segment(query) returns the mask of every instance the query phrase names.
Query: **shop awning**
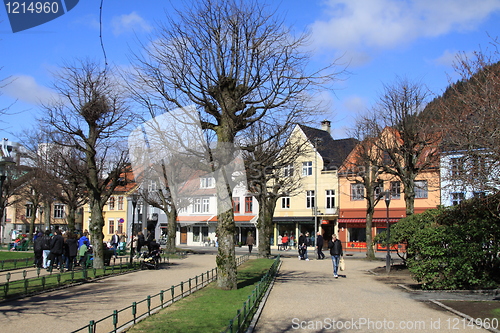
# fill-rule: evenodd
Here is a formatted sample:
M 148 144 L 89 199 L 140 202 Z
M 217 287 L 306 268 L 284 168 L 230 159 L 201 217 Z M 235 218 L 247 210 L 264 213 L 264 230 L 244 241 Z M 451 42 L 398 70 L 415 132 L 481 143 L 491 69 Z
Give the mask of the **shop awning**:
M 198 223 L 217 223 L 217 215 L 209 215 L 201 216 L 197 216 L 177 216 L 177 222 L 182 226 L 190 225 Z M 257 219 L 257 215 L 234 215 L 234 219 L 236 223 L 241 222 L 246 222 L 255 223 Z
M 293 216 L 289 217 L 274 217 L 272 222 L 284 224 L 285 223 L 313 223 L 314 221 L 314 217 L 312 216 L 301 216 L 303 217 L 297 216 Z
M 341 223 L 366 223 L 366 219 L 364 218 L 339 218 L 338 221 L 339 225 Z M 385 218 L 373 218 L 372 221 L 372 223 L 387 223 L 387 219 Z M 389 218 L 389 222 L 391 223 L 395 223 L 399 221 L 401 219 L 397 218 Z

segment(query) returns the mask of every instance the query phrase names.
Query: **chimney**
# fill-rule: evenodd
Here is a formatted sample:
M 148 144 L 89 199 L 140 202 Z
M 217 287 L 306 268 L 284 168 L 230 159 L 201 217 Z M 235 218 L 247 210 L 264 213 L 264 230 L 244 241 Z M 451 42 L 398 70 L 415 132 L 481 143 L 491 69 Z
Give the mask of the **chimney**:
M 331 122 L 327 120 L 323 120 L 321 123 L 321 130 L 323 130 L 329 133 L 330 135 L 331 133 Z

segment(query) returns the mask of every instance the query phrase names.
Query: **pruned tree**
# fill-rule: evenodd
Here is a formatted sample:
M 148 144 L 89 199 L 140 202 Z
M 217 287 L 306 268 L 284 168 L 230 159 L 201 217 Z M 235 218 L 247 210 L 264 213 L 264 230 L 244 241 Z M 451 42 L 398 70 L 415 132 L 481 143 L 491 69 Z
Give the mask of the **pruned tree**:
M 393 84 L 384 85 L 384 91 L 381 96 L 371 115 L 362 120 L 369 126 L 377 139 L 373 141 L 375 146 L 382 154 L 377 166 L 383 169 L 383 172 L 398 178 L 402 182 L 406 208 L 406 216 L 414 214 L 415 186 L 415 181 L 418 176 L 433 169 L 437 170 L 440 155 L 439 146 L 443 134 L 441 127 L 429 119 L 426 114 L 422 114 L 430 93 L 423 84 L 411 81 L 405 78 L 397 78 Z M 433 185 L 437 188 L 439 184 L 428 184 Z
M 259 205 L 257 228 L 258 232 L 258 250 L 259 256 L 267 257 L 271 255 L 270 241 L 273 230 L 273 220 L 276 204 L 281 197 L 295 195 L 302 190 L 301 174 L 296 170 L 296 161 L 302 156 L 314 150 L 306 140 L 300 142 L 290 137 L 290 129 L 294 123 L 287 122 L 284 127 L 276 126 L 268 126 L 260 121 L 245 132 L 245 146 L 251 148 L 244 150 L 243 157 L 245 161 L 248 187 L 249 193 L 256 198 Z
M 103 208 L 115 188 L 119 183 L 120 175 L 123 171 L 127 161 L 127 153 L 121 142 L 134 118 L 126 103 L 119 86 L 113 79 L 113 73 L 111 69 L 102 67 L 92 61 L 87 60 L 78 62 L 74 65 L 65 65 L 58 74 L 54 87 L 62 98 L 51 105 L 45 105 L 44 109 L 46 113 L 42 120 L 47 126 L 45 130 L 50 139 L 52 144 L 81 152 L 84 159 L 81 163 L 86 171 L 83 175 L 91 212 L 90 231 L 92 244 L 94 251 L 94 267 L 100 268 L 104 267 L 103 254 L 103 229 L 105 222 L 103 216 Z
M 318 86 L 332 81 L 336 76 L 329 67 L 317 72 L 310 72 L 308 66 L 309 54 L 304 51 L 307 36 L 294 37 L 274 13 L 268 13 L 266 7 L 254 0 L 211 0 L 195 3 L 184 11 L 175 11 L 167 17 L 166 23 L 160 26 L 154 40 L 144 48 L 145 57 L 138 56 L 134 81 L 143 87 L 143 92 L 157 98 L 150 104 L 166 112 L 172 108 L 194 105 L 201 118 L 201 126 L 204 131 L 215 133 L 217 145 L 215 154 L 217 161 L 207 160 L 209 168 L 217 170 L 234 158 L 234 143 L 239 133 L 256 122 L 286 114 L 308 106 L 308 98 Z M 217 259 L 218 275 L 217 286 L 223 289 L 236 289 L 236 262 L 234 246 L 235 225 L 231 202 L 231 187 L 223 173 L 218 173 L 222 176 L 216 179 L 218 202 L 218 222 L 217 231 L 219 243 Z
M 382 157 L 381 150 L 377 148 L 375 142 L 377 138 L 373 132 L 369 122 L 367 123 L 360 119 L 351 132 L 352 137 L 356 138 L 359 142 L 346 159 L 339 170 L 339 176 L 345 177 L 348 181 L 363 185 L 364 191 L 363 197 L 366 201 L 366 228 L 365 226 L 367 248 L 366 257 L 371 260 L 375 258 L 372 233 L 373 219 L 375 208 L 381 198 L 381 194 L 384 190 L 383 185 L 383 181 L 380 177 L 385 171 L 380 167 Z

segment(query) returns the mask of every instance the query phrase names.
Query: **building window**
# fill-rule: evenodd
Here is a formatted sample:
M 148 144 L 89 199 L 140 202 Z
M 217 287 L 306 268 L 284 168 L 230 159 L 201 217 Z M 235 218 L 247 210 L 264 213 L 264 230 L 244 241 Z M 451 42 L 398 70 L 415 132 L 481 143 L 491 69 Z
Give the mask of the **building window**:
M 290 164 L 286 165 L 283 169 L 283 176 L 286 177 L 292 177 L 293 175 L 293 164 Z
M 113 233 L 114 235 L 115 229 L 114 231 L 115 227 L 114 224 L 114 220 L 109 220 L 109 228 L 108 233 L 112 235 Z
M 64 218 L 64 205 L 62 204 L 55 204 L 54 207 L 54 218 Z
M 326 190 L 326 209 L 331 209 L 335 208 L 335 190 Z
M 148 183 L 148 192 L 152 192 L 157 190 L 157 182 L 154 180 L 149 180 Z
M 193 242 L 208 242 L 208 227 L 193 226 Z
M 391 181 L 390 184 L 391 199 L 400 199 L 401 195 L 401 185 L 400 181 Z
M 208 198 L 203 198 L 202 201 L 202 212 L 204 213 L 208 213 L 210 211 L 210 207 L 209 202 L 210 204 L 210 199 Z
M 315 206 L 315 191 L 313 190 L 308 190 L 310 191 L 306 191 L 306 208 L 314 208 Z
M 383 181 L 379 181 L 377 185 L 374 188 L 374 196 L 375 198 L 379 198 L 379 197 L 384 191 L 384 187 Z
M 428 196 L 428 192 L 427 181 L 425 180 L 418 180 L 420 181 L 415 181 L 414 186 L 415 184 L 415 198 L 427 198 Z
M 122 234 L 123 232 L 123 223 L 118 223 L 117 228 L 119 234 Z
M 249 197 L 245 197 L 245 213 L 251 213 L 253 210 L 253 199 L 250 195 Z
M 462 157 L 458 158 L 451 158 L 450 165 L 451 163 L 451 176 L 453 177 L 457 177 L 463 174 L 464 166 L 464 161 Z
M 281 200 L 281 208 L 284 209 L 289 209 L 290 207 L 290 197 L 282 197 Z
M 109 210 L 114 210 L 115 208 L 115 199 L 113 196 L 109 198 Z
M 124 209 L 123 205 L 124 201 L 124 197 L 123 196 L 119 196 L 118 199 L 118 210 L 122 210 Z
M 234 213 L 240 213 L 240 198 L 238 197 L 234 197 L 233 200 L 233 209 Z
M 465 194 L 462 192 L 456 192 L 452 193 L 452 205 L 455 206 L 460 204 L 465 198 Z
M 33 205 L 32 203 L 24 205 L 26 206 L 25 218 L 29 218 L 33 217 Z
M 200 188 L 214 188 L 215 186 L 215 181 L 213 177 L 203 177 L 201 178 L 200 179 Z
M 312 175 L 312 161 L 307 161 L 309 162 L 303 162 L 302 165 L 302 176 L 308 176 Z
M 363 184 L 351 184 L 351 199 L 352 201 L 359 200 L 363 200 L 364 198 L 364 189 L 365 189 Z

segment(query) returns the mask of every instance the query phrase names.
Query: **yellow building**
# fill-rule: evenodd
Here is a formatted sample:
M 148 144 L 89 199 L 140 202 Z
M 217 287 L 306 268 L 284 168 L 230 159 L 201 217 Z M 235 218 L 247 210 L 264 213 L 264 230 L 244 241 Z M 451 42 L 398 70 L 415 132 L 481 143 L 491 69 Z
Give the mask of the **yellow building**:
M 283 197 L 278 200 L 274 216 L 275 229 L 274 238 L 274 245 L 277 245 L 278 237 L 286 234 L 297 239 L 301 233 L 309 233 L 311 240 L 310 244 L 314 245 L 316 231 L 320 231 L 326 241 L 335 230 L 338 213 L 338 179 L 337 170 L 357 142 L 353 139 L 334 140 L 330 135 L 330 121 L 322 121 L 322 129 L 317 129 L 302 125 L 297 125 L 294 129 L 289 140 L 300 142 L 306 142 L 310 147 L 305 154 L 299 157 L 293 165 L 287 166 L 284 171 L 284 176 L 299 172 L 302 189 L 295 195 L 288 197 Z

